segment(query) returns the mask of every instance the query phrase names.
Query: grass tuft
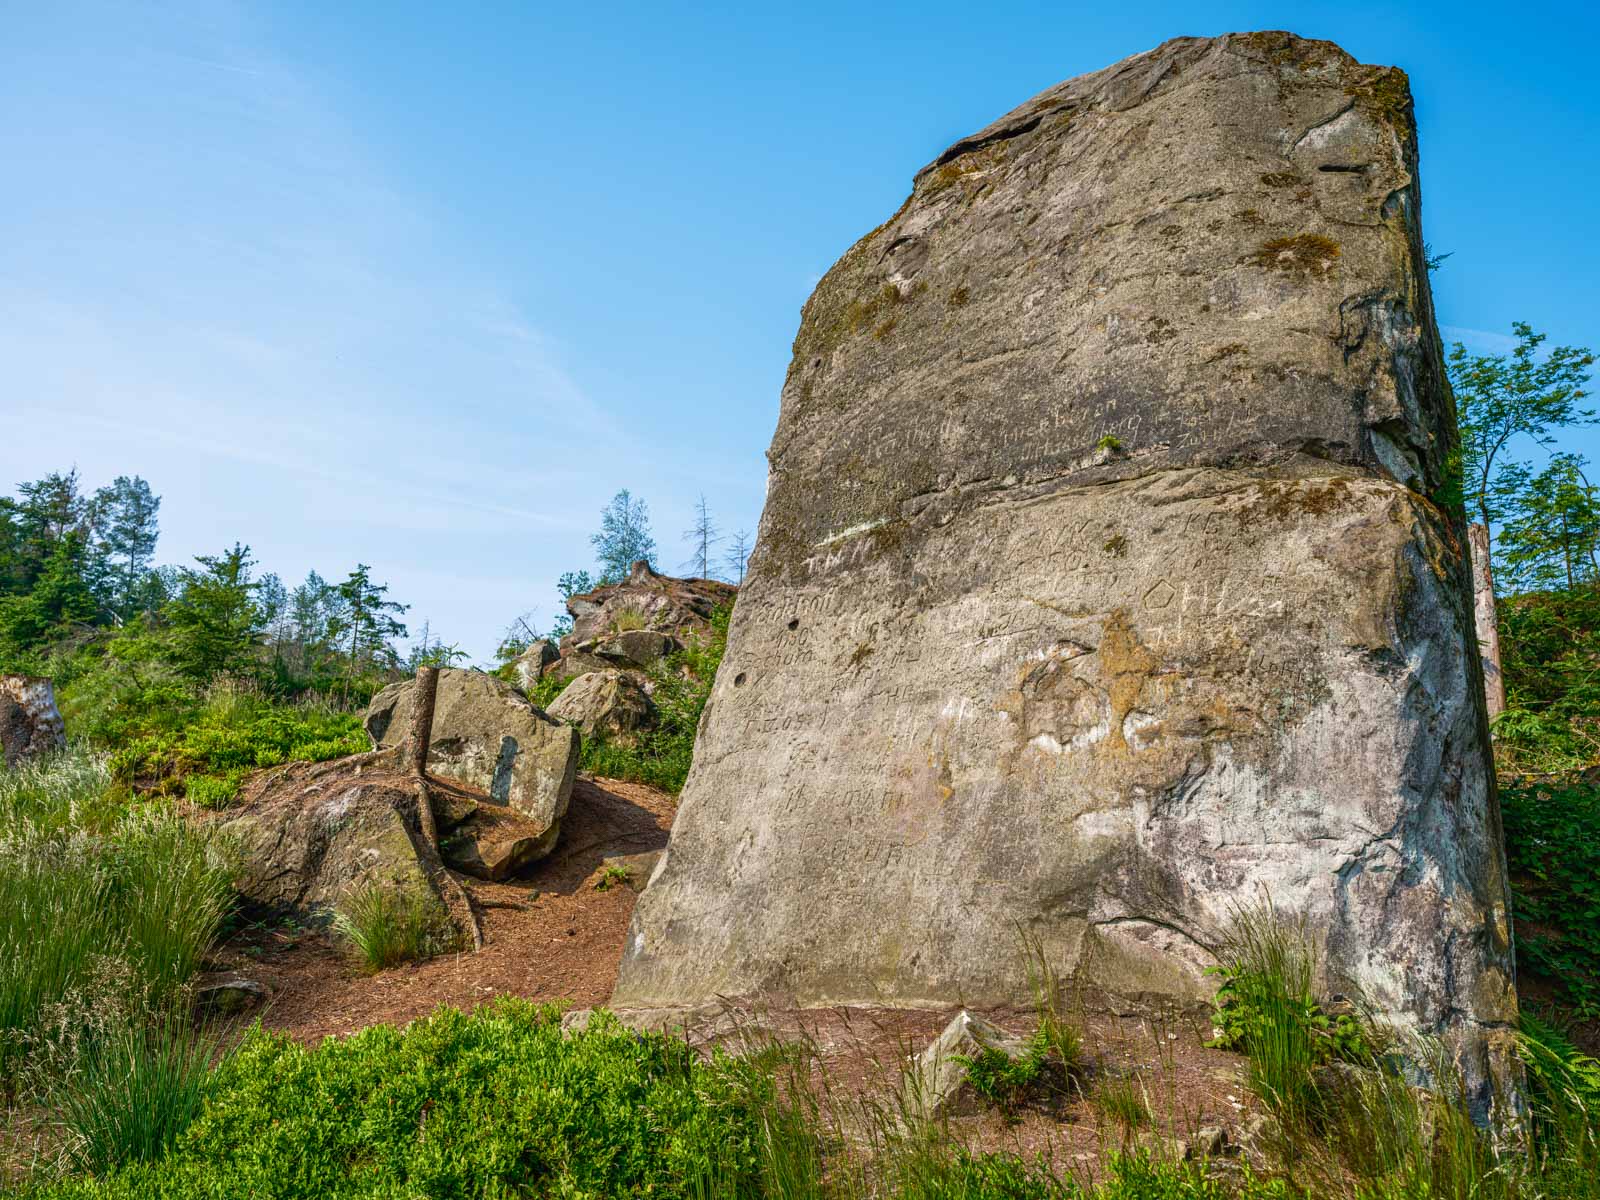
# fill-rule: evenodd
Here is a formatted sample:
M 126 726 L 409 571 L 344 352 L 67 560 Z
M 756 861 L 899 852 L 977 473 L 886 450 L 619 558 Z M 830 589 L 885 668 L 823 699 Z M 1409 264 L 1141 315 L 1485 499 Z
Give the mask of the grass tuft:
M 370 883 L 353 892 L 336 910 L 333 927 L 345 938 L 367 969 L 374 972 L 405 963 L 423 961 L 437 952 L 440 943 L 426 899 L 414 891 Z

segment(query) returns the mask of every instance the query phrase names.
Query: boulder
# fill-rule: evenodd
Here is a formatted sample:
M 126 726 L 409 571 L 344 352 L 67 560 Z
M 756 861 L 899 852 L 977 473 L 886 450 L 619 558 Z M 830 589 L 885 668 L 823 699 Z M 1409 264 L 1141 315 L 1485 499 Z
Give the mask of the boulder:
M 410 777 L 387 763 L 371 764 L 347 759 L 318 764 L 299 763 L 259 773 L 246 781 L 238 806 L 220 817 L 224 830 L 237 842 L 240 866 L 234 887 L 245 897 L 268 908 L 314 913 L 330 913 L 365 887 L 377 887 L 419 900 L 444 941 L 452 940 L 452 916 L 419 858 L 416 789 Z
M 260 982 L 239 976 L 228 976 L 200 983 L 195 990 L 194 997 L 197 1008 L 203 1013 L 225 1016 L 233 1016 L 253 1009 L 265 1003 L 269 996 L 268 990 Z
M 441 822 L 440 851 L 445 863 L 452 868 L 485 880 L 503 881 L 552 851 L 559 835 L 560 825 L 542 827 L 508 808 L 478 803 L 472 812 L 446 830 Z
M 619 874 L 627 886 L 636 893 L 643 891 L 663 855 L 661 849 L 644 852 L 606 856 L 601 860 L 600 867 L 602 881 L 614 878 Z
M 1010 1034 L 989 1022 L 962 1010 L 914 1061 L 909 1070 L 904 1090 L 908 1103 L 919 1106 L 925 1116 L 935 1119 L 950 1115 L 965 1115 L 978 1111 L 983 1105 L 982 1099 L 970 1083 L 967 1062 L 990 1050 L 998 1051 L 1015 1060 L 1027 1053 L 1026 1040 Z
M 490 802 L 508 806 L 538 827 L 538 835 L 558 828 L 569 802 L 578 762 L 579 742 L 577 731 L 549 717 L 510 684 L 479 671 L 448 668 L 440 671 L 427 771 L 484 792 Z M 388 686 L 373 698 L 363 721 L 375 748 L 400 746 L 408 734 L 414 679 Z
M 648 668 L 681 648 L 681 644 L 675 637 L 653 630 L 642 629 L 627 631 L 590 643 L 592 654 L 614 666 L 622 668 Z
M 1114 996 L 1203 1004 L 1213 987 L 1201 974 L 1237 906 L 1267 896 L 1315 937 L 1323 990 L 1363 994 L 1386 1022 L 1451 1039 L 1479 1103 L 1509 1058 L 1516 1017 L 1500 826 L 1477 656 L 1463 514 L 1447 488 L 1457 436 L 1425 266 L 1413 107 L 1403 72 L 1361 64 L 1329 43 L 1263 33 L 1184 39 L 1054 87 L 941 153 L 916 176 L 908 202 L 833 265 L 804 308 L 772 445 L 766 504 L 663 868 L 638 901 L 612 1002 L 619 1007 L 693 1006 L 716 996 L 782 996 L 803 1004 L 1027 1003 L 1029 974 L 1014 931 L 1027 928 L 1059 973 Z
M 601 737 L 620 744 L 633 744 L 640 732 L 652 728 L 656 721 L 656 709 L 639 678 L 632 673 L 614 670 L 584 673 L 567 686 L 550 706 L 549 716 L 576 725 L 587 738 Z
M 546 639 L 538 639 L 531 643 L 526 650 L 513 661 L 513 668 L 517 677 L 518 685 L 525 691 L 534 687 L 548 668 L 559 660 L 560 655 L 556 644 Z
M 29 759 L 65 746 L 64 724 L 56 705 L 52 681 L 47 678 L 9 674 L 0 676 L 0 749 L 5 767 L 14 767 Z

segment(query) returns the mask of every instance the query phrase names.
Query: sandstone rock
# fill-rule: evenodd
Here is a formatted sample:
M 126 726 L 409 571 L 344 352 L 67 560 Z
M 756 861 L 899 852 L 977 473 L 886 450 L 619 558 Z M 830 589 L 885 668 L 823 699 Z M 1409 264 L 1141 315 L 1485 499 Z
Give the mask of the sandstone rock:
M 561 1015 L 560 1022 L 560 1028 L 564 1038 L 569 1038 L 586 1031 L 596 1015 L 595 1009 L 590 1008 L 571 1009 Z
M 452 868 L 485 880 L 504 881 L 531 863 L 548 855 L 554 847 L 560 831 L 560 824 L 544 827 L 507 808 L 481 804 L 474 806 L 474 811 L 441 835 L 440 846 L 443 859 Z
M 528 648 L 514 660 L 514 666 L 519 686 L 526 690 L 531 689 L 539 680 L 548 668 L 560 659 L 559 650 L 554 643 L 546 639 L 539 639 L 530 644 Z
M 620 668 L 648 668 L 681 648 L 681 644 L 675 637 L 653 630 L 642 629 L 626 631 L 594 643 L 592 654 Z
M 904 1091 L 909 1104 L 918 1106 L 930 1118 L 973 1113 L 982 1107 L 982 1100 L 969 1082 L 967 1064 L 959 1060 L 976 1058 L 986 1050 L 999 1050 L 1010 1058 L 1020 1058 L 1026 1051 L 1026 1043 L 989 1022 L 962 1010 L 917 1058 L 909 1071 Z
M 663 855 L 662 850 L 654 850 L 639 853 L 612 855 L 602 859 L 600 866 L 603 879 L 613 872 L 621 872 L 629 888 L 636 893 L 643 890 Z
M 248 1011 L 264 1004 L 268 997 L 268 990 L 260 982 L 237 976 L 232 976 L 201 983 L 195 990 L 195 1003 L 202 1012 L 229 1016 Z
M 430 773 L 484 791 L 491 801 L 511 807 L 543 832 L 557 829 L 569 802 L 577 767 L 579 744 L 577 733 L 532 705 L 514 686 L 478 671 L 445 668 L 440 672 L 428 767 Z M 366 729 L 376 747 L 396 747 L 407 737 L 414 680 L 389 685 L 375 696 L 364 719 Z
M 1207 1126 L 1197 1130 L 1193 1138 L 1189 1140 L 1188 1146 L 1191 1157 L 1206 1159 L 1221 1157 L 1228 1153 L 1231 1149 L 1225 1128 L 1218 1126 Z
M 238 806 L 221 817 L 222 826 L 238 841 L 240 868 L 234 885 L 242 895 L 264 906 L 311 912 L 331 912 L 362 888 L 374 886 L 417 898 L 441 933 L 452 928 L 450 912 L 418 858 L 416 796 L 410 777 L 380 765 L 367 769 L 345 760 L 319 764 L 298 763 L 258 774 L 247 781 Z
M 563 650 L 597 638 L 605 638 L 631 630 L 648 630 L 672 635 L 680 639 L 696 636 L 709 628 L 710 619 L 718 607 L 731 605 L 738 591 L 732 585 L 710 579 L 681 579 L 656 573 L 643 561 L 634 564 L 626 580 L 568 598 L 567 609 L 574 623 L 563 643 Z
M 614 670 L 590 672 L 579 677 L 566 687 L 551 705 L 549 711 L 550 717 L 577 725 L 584 737 L 603 737 L 621 744 L 631 744 L 640 732 L 653 726 L 656 719 L 656 709 L 640 682 L 633 674 Z
M 0 753 L 5 767 L 14 767 L 26 760 L 65 746 L 64 724 L 55 702 L 53 683 L 50 679 L 23 675 L 0 675 Z
M 1451 1037 L 1477 1092 L 1509 1054 L 1515 1004 L 1499 822 L 1473 632 L 1463 513 L 1436 505 L 1456 436 L 1424 263 L 1412 104 L 1403 72 L 1359 64 L 1334 45 L 1268 33 L 1181 40 L 1055 87 L 946 151 L 917 176 L 908 203 L 833 266 L 805 306 L 771 451 L 768 499 L 664 866 L 637 906 L 613 1001 L 618 1007 L 692 1005 L 713 996 L 781 995 L 806 1004 L 1025 1003 L 1029 987 L 1014 928 L 1028 927 L 1062 975 L 1122 995 L 1206 999 L 1202 970 L 1234 906 L 1267 895 L 1316 935 L 1329 990 L 1360 991 L 1393 1023 Z

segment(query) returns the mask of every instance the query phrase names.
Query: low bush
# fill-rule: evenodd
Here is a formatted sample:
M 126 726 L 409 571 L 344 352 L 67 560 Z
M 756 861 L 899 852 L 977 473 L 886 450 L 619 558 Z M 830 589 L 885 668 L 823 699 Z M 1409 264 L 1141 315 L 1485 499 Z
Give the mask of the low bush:
M 1059 1176 L 1044 1162 L 1013 1153 L 973 1154 L 930 1127 L 908 1130 L 879 1122 L 863 1147 L 820 1113 L 815 1099 L 796 1095 L 792 1083 L 810 1066 L 803 1048 L 768 1047 L 738 1058 L 701 1059 L 680 1040 L 629 1031 L 600 1013 L 583 1030 L 563 1036 L 556 1008 L 506 998 L 469 1015 L 444 1008 L 402 1030 L 380 1025 L 309 1048 L 256 1028 L 201 1089 L 206 1102 L 161 1158 L 146 1162 L 131 1155 L 96 1179 L 65 1178 L 39 1189 L 40 1198 L 98 1197 L 102 1200 L 181 1200 L 230 1196 L 331 1197 L 447 1196 L 689 1200 L 1160 1200 L 1263 1200 L 1295 1194 L 1241 1170 L 1229 1184 L 1208 1176 L 1202 1164 L 1159 1161 L 1144 1154 L 1112 1156 L 1097 1186 Z
M 243 777 L 253 770 L 292 761 L 322 761 L 364 751 L 370 746 L 357 713 L 339 711 L 323 703 L 291 704 L 275 701 L 247 685 L 225 682 L 211 686 L 182 723 L 155 722 L 140 728 L 129 728 L 110 761 L 117 778 L 149 794 L 181 795 L 206 808 L 226 807 L 235 797 Z

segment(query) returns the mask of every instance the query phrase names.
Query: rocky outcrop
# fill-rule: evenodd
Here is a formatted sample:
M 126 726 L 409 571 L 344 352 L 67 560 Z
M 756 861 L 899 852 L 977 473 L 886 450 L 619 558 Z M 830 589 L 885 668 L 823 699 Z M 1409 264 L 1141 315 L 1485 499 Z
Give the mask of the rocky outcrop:
M 579 733 L 536 708 L 515 686 L 476 670 L 446 669 L 440 671 L 427 767 L 429 773 L 481 790 L 491 802 L 508 806 L 536 827 L 535 837 L 557 830 L 570 799 L 579 753 Z M 363 720 L 374 747 L 397 747 L 408 734 L 414 680 L 389 685 L 375 696 Z
M 570 597 L 566 606 L 573 622 L 571 631 L 561 640 L 563 654 L 588 642 L 603 641 L 630 630 L 647 630 L 671 635 L 680 640 L 699 636 L 707 629 L 717 608 L 732 605 L 737 590 L 732 585 L 711 579 L 681 579 L 656 573 L 645 561 L 635 563 L 625 580 Z
M 1055 87 L 946 150 L 917 175 L 907 204 L 833 266 L 805 307 L 772 447 L 767 505 L 665 861 L 637 907 L 613 1002 L 643 1008 L 765 993 L 804 1003 L 1016 1003 L 1029 997 L 1019 925 L 1062 973 L 1123 997 L 1206 998 L 1203 970 L 1234 907 L 1266 901 L 1309 922 L 1332 990 L 1363 993 L 1389 1021 L 1454 1038 L 1476 1085 L 1489 1077 L 1515 1014 L 1506 897 L 1461 512 L 1438 505 L 1456 437 L 1424 263 L 1412 104 L 1403 72 L 1360 64 L 1332 44 L 1267 33 L 1181 40 Z
M 512 662 L 518 685 L 525 691 L 533 688 L 548 668 L 559 660 L 560 654 L 556 644 L 546 639 L 536 639 Z
M 585 673 L 568 685 L 550 706 L 549 716 L 577 726 L 586 738 L 600 737 L 619 744 L 633 744 L 640 733 L 653 727 L 656 722 L 656 709 L 641 680 L 633 673 L 614 670 L 598 670 Z
M 14 767 L 29 759 L 65 746 L 65 730 L 54 696 L 53 683 L 50 679 L 23 675 L 0 675 L 0 749 L 5 767 Z

